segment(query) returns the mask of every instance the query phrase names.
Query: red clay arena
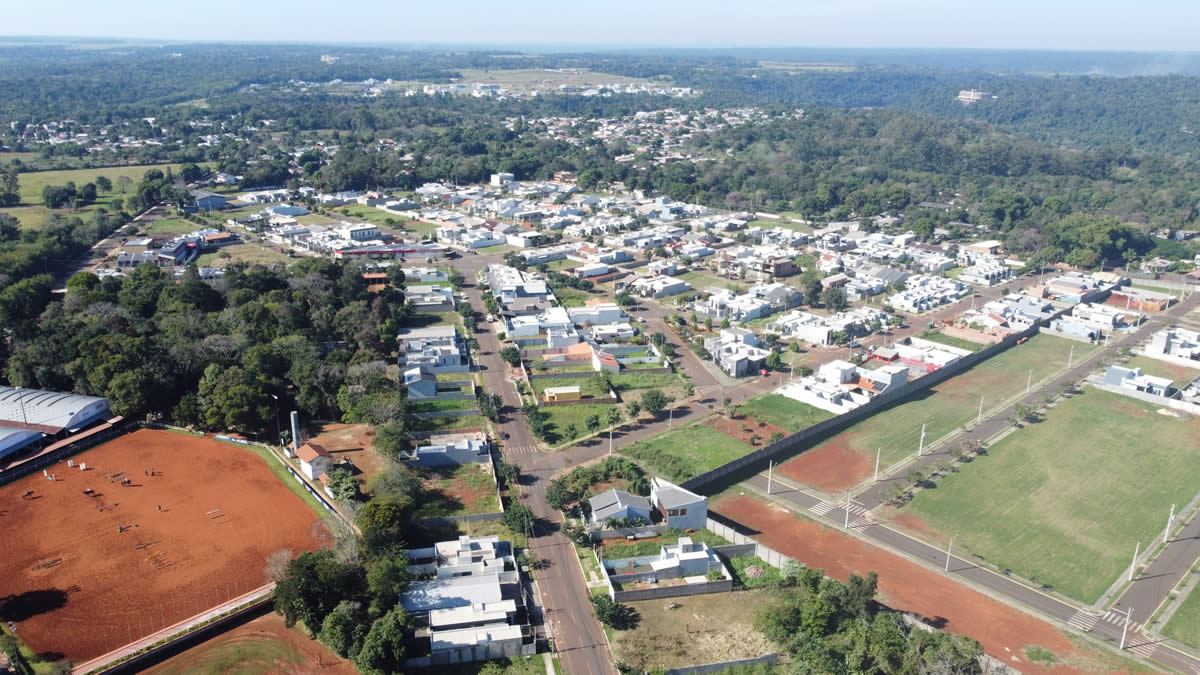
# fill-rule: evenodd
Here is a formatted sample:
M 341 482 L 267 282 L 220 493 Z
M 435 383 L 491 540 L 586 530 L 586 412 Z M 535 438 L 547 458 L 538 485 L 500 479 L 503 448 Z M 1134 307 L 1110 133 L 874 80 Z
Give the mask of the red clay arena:
M 46 470 L 57 479 L 49 480 L 39 472 L 0 489 L 0 527 L 5 545 L 0 561 L 0 619 L 16 622 L 18 635 L 31 649 L 53 660 L 61 655 L 75 662 L 91 659 L 265 584 L 265 558 L 275 549 L 312 550 L 319 545 L 312 532 L 317 515 L 276 477 L 261 458 L 248 449 L 187 434 L 142 429 L 72 457 L 73 469 L 64 460 Z

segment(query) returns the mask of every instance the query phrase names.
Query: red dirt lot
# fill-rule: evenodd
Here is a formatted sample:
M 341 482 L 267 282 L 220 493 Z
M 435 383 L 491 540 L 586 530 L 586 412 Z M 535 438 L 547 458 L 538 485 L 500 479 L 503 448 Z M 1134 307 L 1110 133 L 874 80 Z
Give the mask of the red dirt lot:
M 386 460 L 374 451 L 369 425 L 327 424 L 322 426 L 318 434 L 308 440 L 325 448 L 332 455 L 334 462 L 348 460 L 355 467 L 354 476 L 365 488 L 365 484 L 386 467 Z
M 349 661 L 339 658 L 317 641 L 306 637 L 299 626 L 288 630 L 280 616 L 270 613 L 207 640 L 145 671 L 149 674 L 158 675 L 221 673 L 281 673 L 292 674 L 325 673 L 331 675 L 354 675 L 357 671 Z
M 841 492 L 857 485 L 863 480 L 871 476 L 874 469 L 874 458 L 852 447 L 851 441 L 854 433 L 844 432 L 817 447 L 810 449 L 778 466 L 776 470 L 791 479 L 829 493 Z
M 768 423 L 761 422 L 749 417 L 742 416 L 734 420 L 721 416 L 710 416 L 704 420 L 704 424 L 740 442 L 751 445 L 751 437 L 757 435 L 759 439 L 759 445 L 752 447 L 760 447 L 766 444 L 767 440 L 775 433 L 780 433 L 784 436 L 790 435 L 789 431 Z M 743 424 L 748 430 L 743 432 L 741 428 Z
M 262 459 L 247 449 L 187 434 L 142 429 L 73 457 L 76 468 L 68 468 L 65 461 L 47 469 L 58 478 L 49 482 L 39 472 L 0 489 L 0 526 L 4 533 L 4 555 L 0 557 L 0 618 L 16 622 L 18 634 L 36 653 L 65 656 L 75 662 L 91 659 L 263 584 L 266 555 L 284 547 L 296 552 L 318 548 L 310 531 L 319 518 L 274 475 Z M 22 498 L 27 489 L 34 491 L 34 499 Z M 96 496 L 82 494 L 90 487 Z M 132 485 L 120 485 L 127 476 Z
M 966 635 L 979 641 L 987 653 L 1026 673 L 1069 673 L 1092 669 L 1087 655 L 1078 654 L 1075 646 L 1055 627 L 897 556 L 839 532 L 793 516 L 790 512 L 746 496 L 734 496 L 719 500 L 713 508 L 723 516 L 760 533 L 754 536 L 762 543 L 811 567 L 824 569 L 827 575 L 844 582 L 851 573 L 862 575 L 875 570 L 879 575 L 879 600 L 892 608 L 918 614 L 928 619 L 945 619 L 945 630 Z M 1049 649 L 1065 662 L 1049 668 L 1027 660 L 1023 650 L 1033 644 Z

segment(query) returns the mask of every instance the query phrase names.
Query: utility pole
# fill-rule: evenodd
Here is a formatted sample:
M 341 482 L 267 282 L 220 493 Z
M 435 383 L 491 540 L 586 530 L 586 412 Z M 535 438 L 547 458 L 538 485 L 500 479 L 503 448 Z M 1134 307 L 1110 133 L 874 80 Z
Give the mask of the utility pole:
M 1127 608 L 1127 614 L 1122 634 L 1120 645 L 1120 649 L 1123 650 L 1125 649 L 1126 641 L 1127 634 L 1131 616 L 1132 607 Z
M 985 395 L 981 394 L 978 413 L 977 418 L 977 425 L 981 420 L 984 400 L 984 396 Z
M 772 489 L 773 465 L 773 461 L 770 461 L 769 464 L 768 474 L 767 495 L 770 496 Z
M 670 430 L 673 426 L 673 408 L 669 408 L 669 428 Z
M 923 451 L 923 446 L 926 435 L 926 425 L 924 422 L 922 425 L 918 454 L 918 458 L 922 455 Z
M 1073 344 L 1070 348 L 1069 357 L 1068 368 L 1071 368 L 1073 364 Z
M 1029 371 L 1027 379 L 1027 388 L 1026 393 L 1028 394 L 1031 388 L 1032 376 L 1032 369 L 1033 371 L 1032 367 Z
M 878 482 L 879 467 L 881 454 L 881 447 L 877 451 L 877 457 L 875 465 L 874 476 L 874 482 Z
M 847 499 L 845 507 L 845 516 L 844 529 L 848 529 L 850 522 L 850 514 L 851 494 L 851 490 L 847 490 Z
M 1135 546 L 1135 552 L 1131 564 L 1128 576 L 1128 581 L 1132 581 L 1134 575 L 1138 554 L 1140 550 L 1140 540 Z
M 1171 527 L 1173 523 L 1175 505 L 1172 504 L 1169 517 L 1167 523 L 1164 533 L 1164 544 L 1166 544 L 1168 540 Z
M 944 571 L 948 573 L 951 559 L 951 554 L 953 542 L 956 535 L 952 535 L 948 545 Z

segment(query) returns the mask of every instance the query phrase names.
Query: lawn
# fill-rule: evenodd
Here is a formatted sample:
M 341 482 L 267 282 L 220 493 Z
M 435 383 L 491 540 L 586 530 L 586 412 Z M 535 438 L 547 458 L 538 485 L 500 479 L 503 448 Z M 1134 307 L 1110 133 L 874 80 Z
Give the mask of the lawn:
M 484 672 L 485 667 L 489 668 L 488 675 L 546 675 L 546 669 L 542 653 L 528 656 L 518 656 L 513 659 L 438 666 L 435 670 L 442 675 L 479 675 Z M 498 666 L 500 670 L 489 670 L 492 664 Z
M 602 296 L 585 291 L 567 286 L 558 286 L 552 289 L 555 297 L 563 307 L 584 307 L 587 301 Z
M 588 433 L 584 421 L 589 415 L 598 415 L 601 422 L 602 428 L 607 428 L 607 410 L 615 406 L 607 404 L 583 404 L 579 405 L 571 405 L 544 407 L 540 410 L 547 415 L 547 431 L 549 445 L 558 445 L 570 439 L 567 432 L 567 426 L 574 424 L 576 431 L 575 439 Z M 576 382 L 571 378 L 568 382 Z
M 600 385 L 591 373 L 582 373 L 579 378 L 549 378 L 532 380 L 533 389 L 539 396 L 543 394 L 546 388 L 576 386 L 581 387 L 581 397 L 604 398 L 608 396 L 608 390 Z
M 743 283 L 739 283 L 729 279 L 722 278 L 711 272 L 702 270 L 694 270 L 674 275 L 672 275 L 676 278 L 684 280 L 690 284 L 698 291 L 702 291 L 709 287 L 726 288 L 740 292 L 744 291 L 748 286 Z M 659 301 L 666 300 L 665 298 Z
M 706 530 L 698 530 L 690 534 L 684 535 L 677 530 L 670 530 L 662 536 L 639 540 L 628 544 L 623 539 L 612 539 L 608 541 L 621 543 L 604 544 L 602 550 L 602 556 L 606 560 L 659 555 L 662 546 L 675 544 L 681 535 L 691 537 L 694 543 L 703 543 L 713 547 L 729 545 L 728 541 L 713 532 Z
M 1127 569 L 1133 544 L 1140 541 L 1144 550 L 1161 532 L 1170 504 L 1186 504 L 1194 495 L 1200 457 L 1200 420 L 1155 414 L 1158 406 L 1089 387 L 1085 392 L 1059 403 L 1043 420 L 1014 433 L 992 446 L 986 455 L 962 467 L 960 471 L 941 480 L 936 489 L 920 491 L 908 510 L 944 535 L 957 534 L 956 545 L 997 565 L 1081 601 L 1092 603 Z
M 450 416 L 423 418 L 414 418 L 411 424 L 411 431 L 441 431 L 472 428 L 477 429 L 485 426 L 485 418 L 480 415 L 462 415 L 458 416 Z
M 793 433 L 835 416 L 833 414 L 810 405 L 779 394 L 769 393 L 751 399 L 736 407 L 736 414 L 750 417 L 756 420 L 784 428 Z
M 1193 648 L 1200 648 L 1200 594 L 1199 587 L 1194 586 L 1188 596 L 1178 608 L 1167 624 L 1162 629 L 1163 634 Z
M 682 387 L 681 378 L 675 373 L 646 373 L 624 372 L 612 376 L 611 380 L 615 389 L 619 392 L 626 392 L 644 389 L 665 389 Z M 662 364 L 652 364 L 660 368 Z
M 919 336 L 922 340 L 923 339 L 952 347 L 963 349 L 972 352 L 976 352 L 982 350 L 986 345 L 960 338 L 951 336 L 935 331 L 927 331 L 923 331 Z
M 642 441 L 623 448 L 619 452 L 651 468 L 653 472 L 673 482 L 679 483 L 745 455 L 754 449 L 700 422 L 666 432 L 646 441 Z
M 756 611 L 770 600 L 770 592 L 766 590 L 750 590 L 737 592 L 672 598 L 668 601 L 650 600 L 627 603 L 641 617 L 636 629 L 612 632 L 612 646 L 616 660 L 640 671 L 660 672 L 667 669 L 758 657 L 778 650 L 753 625 Z
M 199 266 L 226 267 L 234 263 L 240 262 L 252 265 L 257 264 L 267 265 L 280 264 L 288 264 L 296 260 L 271 248 L 266 248 L 257 244 L 241 243 L 226 246 L 216 251 L 203 254 L 196 261 Z
M 475 400 L 448 400 L 424 401 L 417 399 L 411 399 L 409 403 L 409 408 L 411 412 L 416 413 L 439 412 L 444 411 L 463 410 L 467 410 L 476 408 L 478 404 Z
M 872 464 L 877 449 L 882 449 L 882 466 L 886 467 L 918 451 L 923 423 L 926 431 L 926 446 L 976 418 L 982 394 L 985 413 L 1004 400 L 1024 391 L 1030 369 L 1034 372 L 1033 382 L 1066 368 L 1072 347 L 1076 362 L 1095 347 L 1047 334 L 1037 334 L 1023 344 L 1014 346 L 960 374 L 899 404 L 854 425 L 842 433 L 807 452 L 812 452 L 830 446 L 846 448 L 866 455 Z
M 495 482 L 486 463 L 472 463 L 454 467 L 442 467 L 422 469 L 417 472 L 421 477 L 424 489 L 413 515 L 415 519 L 489 513 L 500 511 Z
M 1200 375 L 1200 369 L 1174 364 L 1142 355 L 1138 355 L 1131 358 L 1123 365 L 1129 368 L 1141 368 L 1144 374 L 1171 379 L 1176 388 L 1181 388 Z M 1196 364 L 1200 367 L 1200 361 Z
M 378 225 L 393 227 L 398 230 L 408 225 L 408 219 L 403 216 L 388 212 L 372 207 L 354 204 L 331 208 L 326 211 L 336 218 L 340 215 Z
M 204 224 L 195 223 L 176 217 L 170 217 L 152 221 L 145 221 L 134 224 L 138 227 L 139 235 L 150 236 L 170 236 L 186 234 L 208 227 Z
M 783 579 L 779 570 L 755 556 L 731 557 L 728 564 L 734 577 L 734 585 L 746 588 L 768 587 L 777 584 Z M 747 568 L 757 567 L 760 571 L 757 576 L 750 577 L 747 573 Z

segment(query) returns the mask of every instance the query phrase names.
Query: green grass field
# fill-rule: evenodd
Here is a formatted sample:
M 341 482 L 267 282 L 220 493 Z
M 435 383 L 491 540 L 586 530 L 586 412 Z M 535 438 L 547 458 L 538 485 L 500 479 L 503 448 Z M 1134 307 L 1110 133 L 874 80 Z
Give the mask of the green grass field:
M 659 537 L 627 543 L 622 539 L 611 539 L 603 545 L 602 554 L 605 560 L 647 556 L 658 554 L 662 546 L 675 544 L 681 536 L 685 536 L 677 530 L 671 530 Z M 696 543 L 704 543 L 713 547 L 731 544 L 722 537 L 708 530 L 699 530 L 687 535 Z
M 768 393 L 749 400 L 736 407 L 736 414 L 750 417 L 756 420 L 784 428 L 793 433 L 797 432 L 833 416 L 833 414 L 810 405 L 778 394 Z
M 922 490 L 907 509 L 944 535 L 957 534 L 956 544 L 995 564 L 1084 602 L 1094 602 L 1127 567 L 1135 541 L 1145 549 L 1161 531 L 1171 504 L 1185 504 L 1194 496 L 1200 456 L 1200 421 L 1156 414 L 1157 406 L 1090 387 L 1083 393 L 1061 402 L 1043 420 L 1014 433 L 992 446 L 987 455 L 961 467 L 960 471 L 942 479 L 936 489 Z
M 922 424 L 926 424 L 926 445 L 976 419 L 982 394 L 985 413 L 1004 400 L 1024 391 L 1028 375 L 1032 368 L 1034 383 L 1066 367 L 1072 346 L 1076 362 L 1095 347 L 1046 334 L 1037 334 L 1024 344 L 1014 346 L 960 374 L 895 406 L 858 423 L 809 452 L 827 446 L 847 447 L 867 455 L 873 462 L 876 449 L 882 449 L 882 466 L 888 466 L 918 451 Z
M 602 428 L 607 428 L 607 410 L 615 406 L 608 404 L 582 404 L 580 405 L 570 405 L 545 407 L 541 409 L 547 415 L 548 440 L 551 445 L 557 445 L 570 440 L 567 430 L 568 425 L 575 425 L 576 431 L 575 439 L 588 434 L 584 421 L 589 415 L 598 415 L 601 422 Z M 574 379 L 568 379 L 567 382 L 575 383 Z
M 288 264 L 296 260 L 271 248 L 265 248 L 256 244 L 242 243 L 225 246 L 217 251 L 203 254 L 197 258 L 197 265 L 202 266 L 225 267 L 236 262 L 243 262 L 249 264 L 261 264 L 265 265 L 280 264 Z M 228 255 L 222 257 L 222 252 Z
M 623 448 L 619 452 L 652 469 L 656 474 L 678 483 L 745 455 L 754 449 L 701 423 L 696 423 L 666 432 L 646 441 L 642 441 Z
M 554 295 L 563 307 L 584 307 L 587 301 L 596 298 L 602 297 L 601 295 L 565 286 L 559 286 L 553 289 Z
M 918 336 L 922 339 L 941 344 L 966 350 L 972 352 L 980 351 L 988 345 L 981 344 L 960 338 L 951 336 L 935 331 L 924 331 Z
M 140 235 L 151 236 L 169 236 L 187 234 L 208 227 L 204 224 L 194 223 L 175 217 L 170 217 L 148 222 L 136 223 Z
M 165 171 L 169 168 L 177 173 L 181 164 L 160 164 L 140 166 L 123 166 L 99 168 L 33 172 L 18 174 L 22 204 L 36 204 L 41 202 L 43 188 L 49 185 L 63 185 L 68 182 L 74 182 L 77 187 L 89 182 L 94 182 L 98 176 L 105 176 L 113 182 L 113 193 L 101 193 L 100 198 L 103 202 L 112 197 L 124 197 L 118 179 L 122 176 L 128 177 L 135 183 L 141 180 L 146 172 L 153 169 Z M 125 190 L 128 194 L 131 185 Z
M 1141 368 L 1143 372 L 1148 375 L 1167 378 L 1171 379 L 1177 388 L 1181 388 L 1200 375 L 1200 368 L 1191 368 L 1140 355 L 1130 358 L 1123 366 L 1131 368 Z
M 708 271 L 698 270 L 693 270 L 683 273 L 672 275 L 676 278 L 686 281 L 693 286 L 695 290 L 702 291 L 708 287 L 727 288 L 740 292 L 744 291 L 747 287 L 747 284 L 720 277 L 713 273 Z M 660 299 L 668 301 L 671 297 Z
M 1166 625 L 1162 629 L 1162 633 L 1167 636 L 1191 647 L 1200 649 L 1200 591 L 1194 586 L 1188 596 L 1179 607 Z
M 608 392 L 604 387 L 599 385 L 591 373 L 583 372 L 579 378 L 554 378 L 538 379 L 532 381 L 533 390 L 540 396 L 544 393 L 545 389 L 549 387 L 580 386 L 582 397 L 601 398 L 607 397 Z

